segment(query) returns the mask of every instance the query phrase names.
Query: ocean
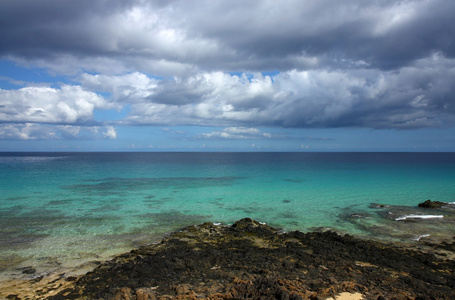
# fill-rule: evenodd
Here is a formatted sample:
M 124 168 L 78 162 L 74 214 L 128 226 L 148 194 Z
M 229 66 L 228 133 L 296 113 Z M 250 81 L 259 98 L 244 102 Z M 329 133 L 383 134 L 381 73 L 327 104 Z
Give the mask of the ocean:
M 453 238 L 455 219 L 455 153 L 173 153 L 60 153 L 0 153 L 0 280 L 57 272 L 72 273 L 93 267 L 93 263 L 142 245 L 159 241 L 165 235 L 186 226 L 208 222 L 230 224 L 244 217 L 249 217 L 286 231 L 334 230 L 366 238 L 411 243 L 423 239 Z M 427 199 L 452 203 L 440 209 L 423 209 L 416 206 Z M 31 266 L 37 271 L 32 275 L 24 274 L 23 269 Z

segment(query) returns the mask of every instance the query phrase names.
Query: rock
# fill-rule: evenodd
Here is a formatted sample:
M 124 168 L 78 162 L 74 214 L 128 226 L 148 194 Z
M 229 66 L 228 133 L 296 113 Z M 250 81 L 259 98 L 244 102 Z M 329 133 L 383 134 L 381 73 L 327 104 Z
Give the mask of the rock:
M 132 296 L 131 289 L 126 287 L 124 287 L 117 291 L 114 297 L 110 299 L 115 300 L 133 300 Z
M 283 233 L 272 227 L 251 219 L 243 219 L 230 226 L 218 226 L 208 223 L 202 226 L 190 226 L 172 234 L 161 243 L 141 247 L 102 264 L 92 271 L 72 282 L 65 292 L 46 299 L 134 299 L 139 300 L 172 299 L 311 299 L 326 299 L 344 293 L 361 293 L 365 299 L 376 299 L 380 296 L 386 299 L 412 299 L 424 295 L 432 299 L 455 299 L 455 281 L 452 274 L 455 264 L 453 260 L 440 260 L 434 255 L 378 242 L 358 239 L 349 235 L 342 236 L 332 231 L 303 233 L 298 231 Z
M 35 274 L 36 272 L 36 271 L 33 267 L 29 266 L 30 267 L 26 267 L 19 269 L 22 270 L 22 274 Z
M 390 207 L 390 205 L 385 204 L 371 203 L 370 205 L 370 209 L 371 208 L 375 209 L 386 208 Z
M 69 281 L 73 281 L 77 280 L 77 277 L 75 276 L 69 276 L 64 280 Z
M 351 218 L 355 218 L 359 219 L 368 218 L 369 216 L 368 214 L 362 213 L 354 213 L 350 215 Z
M 157 299 L 154 292 L 151 288 L 140 288 L 136 290 L 136 300 L 155 300 Z
M 436 201 L 426 200 L 425 202 L 418 204 L 418 207 L 425 208 L 439 208 L 448 204 L 445 202 Z
M 271 227 L 264 223 L 259 222 L 255 220 L 249 218 L 245 218 L 235 222 L 232 226 L 232 228 L 234 228 L 240 231 L 258 234 L 261 235 L 269 235 L 273 234 L 277 232 L 277 229 Z

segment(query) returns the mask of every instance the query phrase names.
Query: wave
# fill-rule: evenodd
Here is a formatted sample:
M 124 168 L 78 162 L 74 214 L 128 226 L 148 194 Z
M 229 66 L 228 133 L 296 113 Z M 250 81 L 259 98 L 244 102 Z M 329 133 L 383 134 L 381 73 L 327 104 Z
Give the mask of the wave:
M 412 214 L 408 215 L 405 215 L 394 219 L 397 221 L 401 221 L 409 219 L 437 219 L 445 217 L 442 215 L 417 215 Z
M 31 163 L 55 160 L 68 158 L 64 156 L 1 156 L 0 159 L 0 163 Z
M 419 241 L 423 238 L 430 237 L 430 234 L 422 234 L 424 235 L 420 235 L 414 238 L 413 239 L 413 240 L 418 241 Z

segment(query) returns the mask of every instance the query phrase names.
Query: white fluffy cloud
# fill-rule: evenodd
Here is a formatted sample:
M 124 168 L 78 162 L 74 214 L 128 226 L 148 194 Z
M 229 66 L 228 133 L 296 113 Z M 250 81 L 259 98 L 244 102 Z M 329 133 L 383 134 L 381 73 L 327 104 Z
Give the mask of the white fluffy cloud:
M 154 95 L 158 86 L 158 80 L 149 77 L 143 73 L 136 72 L 118 76 L 108 75 L 99 75 L 101 74 L 94 75 L 85 73 L 79 76 L 79 80 L 86 89 L 103 92 L 106 92 L 112 94 L 112 100 L 119 102 L 125 101 L 124 102 L 129 103 L 138 101 L 141 102 Z
M 448 126 L 454 123 L 455 109 L 452 96 L 454 91 L 451 79 L 455 77 L 455 60 L 434 54 L 396 71 L 383 71 L 375 69 L 335 70 L 318 69 L 305 71 L 292 70 L 269 76 L 257 73 L 234 75 L 221 72 L 211 72 L 197 73 L 191 76 L 159 79 L 137 72 L 120 75 L 96 75 L 84 73 L 77 77 L 82 86 L 64 85 L 60 88 L 42 87 L 26 87 L 16 90 L 0 90 L 0 118 L 3 122 L 60 124 L 65 125 L 96 125 L 93 115 L 96 109 L 129 107 L 129 114 L 116 124 L 121 125 L 184 125 L 225 126 L 226 130 L 209 134 L 206 138 L 223 137 L 228 138 L 255 137 L 257 133 L 233 132 L 234 128 L 255 128 L 259 126 L 272 126 L 301 128 L 316 127 L 416 128 Z M 117 138 L 114 127 L 107 127 L 101 136 L 105 138 Z M 21 132 L 26 138 L 30 124 L 21 128 Z M 108 101 L 96 93 L 110 93 Z M 56 132 L 46 132 L 40 138 L 52 136 Z M 4 138 L 10 135 L 21 136 L 10 131 L 9 135 L 4 133 Z M 60 136 L 65 130 L 59 128 Z
M 112 126 L 88 126 L 55 125 L 49 124 L 23 123 L 15 124 L 0 124 L 0 139 L 7 140 L 49 140 L 72 139 L 83 139 L 87 140 L 102 139 L 117 139 L 117 134 L 115 128 Z
M 93 92 L 87 91 L 78 86 L 63 85 L 61 88 L 41 87 L 26 87 L 16 90 L 0 90 L 0 118 L 3 122 L 40 123 L 73 124 L 85 123 L 93 121 L 93 113 L 95 109 L 102 109 L 112 107 L 102 97 Z
M 56 138 L 56 132 L 51 128 L 47 127 L 43 128 L 43 127 L 37 124 L 25 123 L 27 124 L 0 124 L 0 139 L 17 140 L 15 139 L 22 140 L 27 140 L 48 139 L 52 139 Z
M 201 134 L 201 137 L 205 139 L 257 139 L 270 138 L 273 136 L 267 132 L 263 132 L 256 128 L 236 127 L 228 127 L 220 131 L 215 131 L 208 133 Z
M 130 114 L 120 123 L 124 125 L 197 125 L 236 127 L 274 126 L 287 127 L 358 127 L 381 128 L 413 128 L 447 126 L 453 123 L 455 111 L 452 95 L 454 90 L 450 79 L 455 77 L 455 60 L 447 58 L 439 54 L 435 54 L 417 61 L 413 65 L 401 68 L 397 71 L 383 71 L 375 69 L 337 70 L 318 69 L 309 71 L 293 70 L 266 77 L 260 73 L 233 75 L 220 72 L 198 73 L 188 77 L 158 80 L 139 73 L 117 76 L 101 76 L 81 75 L 84 88 L 101 89 L 110 92 L 117 103 L 131 106 Z
M 64 85 L 59 88 L 38 86 L 26 87 L 15 90 L 0 90 L 0 120 L 4 123 L 0 125 L 0 139 L 21 140 L 76 139 L 80 138 L 89 139 L 117 139 L 117 134 L 114 126 L 104 126 L 94 119 L 94 110 L 99 109 L 107 109 L 121 107 L 117 104 L 109 103 L 101 96 L 93 92 L 85 90 L 79 86 Z
M 103 137 L 107 139 L 116 139 L 117 137 L 117 133 L 114 127 L 112 126 L 107 126 L 105 129 L 107 130 L 103 133 Z

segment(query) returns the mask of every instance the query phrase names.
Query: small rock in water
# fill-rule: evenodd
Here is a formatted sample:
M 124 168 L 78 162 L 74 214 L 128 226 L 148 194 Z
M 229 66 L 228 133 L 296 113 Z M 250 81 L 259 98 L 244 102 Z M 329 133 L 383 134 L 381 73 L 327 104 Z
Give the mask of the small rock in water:
M 425 202 L 418 204 L 418 207 L 425 208 L 439 208 L 448 204 L 445 202 L 438 201 L 426 200 Z
M 35 274 L 36 272 L 36 271 L 33 267 L 29 266 L 28 267 L 20 268 L 20 269 L 22 272 L 22 274 Z
M 352 218 L 366 218 L 369 216 L 366 214 L 358 213 L 354 213 L 349 216 Z
M 371 203 L 370 206 L 370 208 L 378 209 L 379 208 L 387 208 L 391 206 L 385 204 Z

